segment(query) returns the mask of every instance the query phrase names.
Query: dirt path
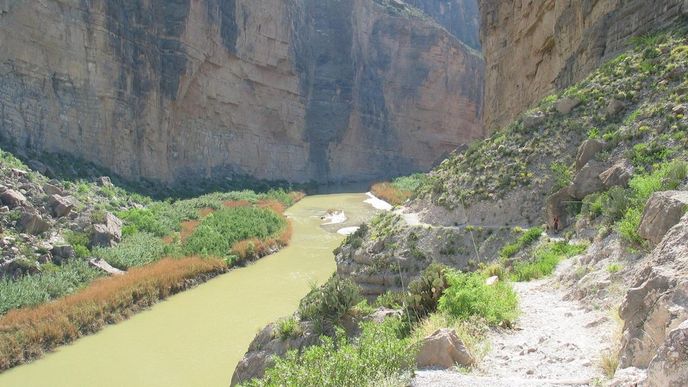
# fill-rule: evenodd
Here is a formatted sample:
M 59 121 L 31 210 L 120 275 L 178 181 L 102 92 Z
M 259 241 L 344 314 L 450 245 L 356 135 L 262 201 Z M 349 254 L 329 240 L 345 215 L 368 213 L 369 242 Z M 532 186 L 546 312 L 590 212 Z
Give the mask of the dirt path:
M 556 288 L 556 282 L 550 279 L 517 284 L 513 285 L 519 296 L 522 313 L 513 330 L 491 333 L 491 350 L 478 367 L 466 375 L 456 372 L 427 370 L 418 372 L 413 386 L 536 386 L 589 385 L 603 378 L 599 357 L 609 346 L 613 324 L 605 312 L 587 311 L 577 302 L 563 300 L 563 291 Z M 569 263 L 565 262 L 558 270 L 562 269 Z

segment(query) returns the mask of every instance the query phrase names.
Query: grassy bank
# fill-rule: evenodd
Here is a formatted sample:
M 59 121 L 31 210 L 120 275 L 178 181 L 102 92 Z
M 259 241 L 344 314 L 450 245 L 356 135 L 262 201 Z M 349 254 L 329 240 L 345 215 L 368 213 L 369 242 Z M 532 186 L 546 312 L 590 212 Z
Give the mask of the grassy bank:
M 192 257 L 181 259 L 163 259 L 153 264 L 131 270 L 124 275 L 104 278 L 95 281 L 78 293 L 36 307 L 12 310 L 0 319 L 0 370 L 4 370 L 39 357 L 44 353 L 58 346 L 72 342 L 82 336 L 96 332 L 106 325 L 125 319 L 136 312 L 172 295 L 225 271 L 228 267 L 223 260 Z

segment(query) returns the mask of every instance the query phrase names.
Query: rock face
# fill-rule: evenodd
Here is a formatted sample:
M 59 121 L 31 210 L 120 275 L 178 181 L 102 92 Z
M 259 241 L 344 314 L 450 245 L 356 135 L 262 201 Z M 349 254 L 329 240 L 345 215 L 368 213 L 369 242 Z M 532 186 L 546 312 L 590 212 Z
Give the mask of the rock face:
M 650 364 L 648 371 L 647 385 L 652 387 L 669 386 L 684 386 L 688 385 L 688 319 L 669 333 L 667 339 Z
M 451 368 L 457 365 L 464 366 L 470 366 L 474 364 L 475 360 L 468 351 L 463 343 L 454 330 L 444 328 L 438 330 L 434 333 L 422 341 L 418 355 L 416 357 L 416 361 L 419 368 L 436 367 L 441 367 L 446 369 Z
M 639 235 L 655 244 L 659 243 L 670 229 L 679 222 L 688 209 L 688 191 L 667 191 L 654 193 L 646 205 L 638 232 Z
M 650 372 L 660 372 L 666 380 L 676 380 L 672 374 L 680 370 L 681 365 L 685 371 L 685 347 L 675 357 L 672 353 L 677 351 L 667 348 L 679 345 L 685 331 L 681 329 L 688 317 L 688 242 L 688 216 L 684 216 L 679 223 L 672 228 L 652 252 L 648 258 L 643 269 L 638 271 L 632 287 L 628 292 L 620 309 L 620 315 L 624 321 L 622 344 L 620 360 L 621 367 L 629 367 L 650 368 Z M 652 363 L 655 363 L 655 371 L 652 371 Z
M 660 0 L 656 1 L 636 0 L 540 0 L 518 1 L 480 0 L 482 46 L 487 67 L 485 91 L 484 122 L 486 130 L 492 131 L 506 124 L 541 98 L 554 91 L 579 81 L 604 61 L 611 58 L 629 45 L 629 37 L 641 35 L 671 23 L 688 11 L 688 4 L 683 0 Z
M 122 236 L 122 221 L 110 213 L 106 213 L 104 221 L 93 226 L 93 230 L 91 236 L 91 246 L 97 246 L 108 247 L 112 246 L 120 241 Z
M 73 154 L 108 168 L 128 179 L 148 178 L 168 183 L 246 174 L 261 179 L 284 179 L 297 182 L 363 180 L 427 169 L 460 144 L 482 136 L 481 119 L 483 64 L 481 57 L 458 39 L 466 38 L 469 46 L 476 46 L 477 23 L 461 23 L 477 19 L 475 0 L 417 0 L 412 3 L 427 11 L 430 17 L 409 6 L 386 0 L 177 0 L 170 2 L 127 0 L 104 1 L 54 0 L 35 2 L 8 0 L 0 14 L 0 40 L 4 45 L 0 57 L 0 137 L 33 150 Z

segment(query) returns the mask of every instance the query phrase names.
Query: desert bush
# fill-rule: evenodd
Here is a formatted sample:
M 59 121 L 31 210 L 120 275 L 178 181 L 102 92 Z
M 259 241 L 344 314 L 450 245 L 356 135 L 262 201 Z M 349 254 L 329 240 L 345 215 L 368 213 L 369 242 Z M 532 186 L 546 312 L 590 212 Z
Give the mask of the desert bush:
M 276 236 L 287 226 L 287 221 L 280 215 L 269 209 L 253 207 L 239 207 L 235 208 L 223 208 L 204 218 L 189 238 L 185 242 L 183 250 L 187 255 L 196 255 L 226 257 L 232 253 L 232 246 L 239 241 L 256 238 L 261 240 Z
M 299 322 L 296 318 L 292 317 L 288 317 L 277 322 L 277 329 L 276 333 L 278 338 L 282 340 L 287 340 L 291 338 L 295 338 L 301 336 L 303 332 Z
M 359 288 L 349 279 L 343 279 L 335 274 L 325 284 L 320 287 L 314 287 L 301 301 L 299 307 L 299 315 L 302 320 L 307 320 L 314 321 L 319 328 L 323 331 L 328 331 L 354 306 L 359 303 L 362 299 Z
M 408 286 L 408 293 L 406 299 L 406 306 L 410 315 L 418 319 L 422 318 L 433 312 L 437 309 L 438 302 L 443 293 L 449 286 L 448 274 L 451 270 L 447 267 L 438 263 L 433 263 L 425 269 L 418 278 L 410 282 Z
M 176 246 L 166 244 L 159 238 L 147 232 L 140 232 L 129 236 L 116 246 L 107 248 L 96 248 L 93 252 L 94 255 L 105 260 L 110 264 L 115 267 L 122 270 L 126 270 L 133 267 L 146 265 L 156 261 L 165 256 L 176 255 Z

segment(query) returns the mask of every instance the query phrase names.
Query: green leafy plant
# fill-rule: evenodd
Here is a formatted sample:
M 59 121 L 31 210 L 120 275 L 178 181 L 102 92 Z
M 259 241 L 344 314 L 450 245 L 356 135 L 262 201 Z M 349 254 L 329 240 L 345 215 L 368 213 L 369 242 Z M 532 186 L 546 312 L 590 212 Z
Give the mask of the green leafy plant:
M 584 252 L 588 247 L 584 245 L 574 245 L 567 242 L 552 242 L 541 247 L 536 250 L 532 259 L 525 261 L 517 262 L 513 268 L 512 278 L 517 281 L 528 281 L 546 276 L 552 273 L 561 260 Z

